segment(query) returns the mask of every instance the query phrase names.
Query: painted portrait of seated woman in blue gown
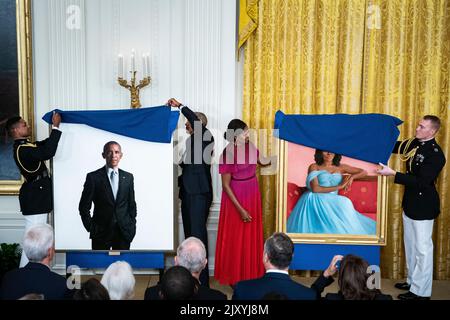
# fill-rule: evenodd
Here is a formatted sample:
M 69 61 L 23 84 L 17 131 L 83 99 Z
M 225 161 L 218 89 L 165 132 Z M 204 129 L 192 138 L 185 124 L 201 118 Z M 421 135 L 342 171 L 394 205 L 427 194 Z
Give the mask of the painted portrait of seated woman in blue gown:
M 343 176 L 341 172 L 330 173 L 328 170 L 311 170 L 306 179 L 306 185 L 308 189 L 300 198 L 291 213 L 287 221 L 287 233 L 313 233 L 336 234 L 369 235 L 376 235 L 376 222 L 356 211 L 350 199 L 344 196 L 339 195 L 337 190 L 326 192 L 313 192 L 312 181 L 317 178 L 317 182 L 320 187 L 331 189 L 340 185 L 343 181 Z

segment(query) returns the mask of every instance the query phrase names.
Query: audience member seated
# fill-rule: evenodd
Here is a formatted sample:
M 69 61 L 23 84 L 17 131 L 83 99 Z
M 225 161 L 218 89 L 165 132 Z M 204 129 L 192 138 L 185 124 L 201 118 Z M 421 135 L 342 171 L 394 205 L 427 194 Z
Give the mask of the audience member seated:
M 67 289 L 66 280 L 64 277 L 55 273 L 50 270 L 50 265 L 55 253 L 53 228 L 47 224 L 38 224 L 28 229 L 24 236 L 23 245 L 24 252 L 29 260 L 29 263 L 22 268 L 16 269 L 5 274 L 0 288 L 0 299 L 9 300 L 16 300 L 30 293 L 42 294 L 46 300 L 53 300 L 70 298 L 72 292 Z
M 219 291 L 208 287 L 201 284 L 199 278 L 202 271 L 207 266 L 206 250 L 202 241 L 194 237 L 189 237 L 180 244 L 177 249 L 177 256 L 175 256 L 175 265 L 183 266 L 189 270 L 194 278 L 197 289 L 197 293 L 193 299 L 196 300 L 227 300 L 227 296 Z M 145 293 L 145 300 L 160 300 L 159 292 L 160 290 L 160 285 L 159 283 L 155 286 L 148 288 Z
M 101 280 L 101 284 L 108 290 L 109 296 L 111 300 L 129 300 L 134 297 L 135 283 L 135 278 L 131 266 L 127 262 L 123 261 L 118 261 L 113 263 L 106 269 L 104 274 Z
M 195 280 L 187 268 L 180 266 L 173 266 L 166 271 L 162 277 L 160 285 L 160 289 L 159 294 L 162 300 L 192 300 L 197 291 Z
M 82 284 L 80 289 L 75 292 L 73 298 L 75 300 L 110 300 L 109 294 L 105 287 L 100 283 L 101 282 L 93 277 Z
M 288 269 L 293 257 L 294 245 L 291 239 L 285 233 L 274 233 L 270 238 L 266 240 L 264 247 L 263 261 L 266 272 L 262 278 L 238 282 L 235 287 L 233 296 L 233 300 L 259 300 L 265 297 L 277 294 L 289 300 L 316 300 L 318 296 L 317 292 L 321 291 L 328 285 L 330 280 L 322 276 L 317 279 L 311 289 L 292 280 L 288 273 Z
M 334 256 L 329 266 L 322 275 L 331 281 L 327 282 L 330 284 L 334 281 L 332 277 L 336 272 L 339 269 L 339 280 L 338 278 L 339 293 L 328 293 L 325 297 L 326 300 L 392 300 L 392 296 L 383 294 L 377 289 L 368 289 L 367 281 L 371 274 L 367 272 L 369 265 L 365 260 L 357 256 L 351 255 L 346 255 L 345 257 L 339 255 Z M 325 287 L 318 287 L 318 292 L 320 295 Z M 338 267 L 337 266 L 339 261 L 341 261 L 339 268 Z

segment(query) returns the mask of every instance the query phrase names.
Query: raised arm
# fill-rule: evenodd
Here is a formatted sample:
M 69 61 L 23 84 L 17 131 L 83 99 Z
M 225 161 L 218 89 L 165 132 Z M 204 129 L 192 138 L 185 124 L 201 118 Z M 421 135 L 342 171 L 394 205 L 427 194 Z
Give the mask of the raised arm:
M 320 300 L 321 294 L 327 286 L 334 282 L 333 277 L 332 277 L 338 270 L 337 264 L 343 259 L 343 255 L 335 255 L 332 259 L 329 266 L 328 267 L 316 280 L 311 287 L 313 289 L 317 292 L 317 295 Z
M 60 114 L 54 111 L 52 117 L 52 128 L 53 126 L 52 133 L 54 129 L 59 130 L 60 130 L 59 127 L 62 119 Z M 50 135 L 50 137 L 44 140 L 34 142 L 37 146 L 41 146 L 45 148 L 45 145 L 49 145 L 53 144 L 55 138 Z M 59 140 L 56 143 L 57 146 L 57 143 Z M 56 153 L 56 148 L 55 151 Z
M 202 133 L 203 133 L 207 130 L 206 127 L 201 121 L 195 113 L 188 107 L 184 105 L 175 99 L 173 98 L 172 98 L 168 100 L 167 105 L 171 107 L 172 107 L 180 108 L 181 113 L 185 116 L 188 121 L 193 129 L 195 129 L 195 121 L 199 121 L 202 125 Z
M 37 147 L 30 147 L 20 148 L 20 158 L 23 158 L 22 152 L 27 154 L 26 158 L 31 159 L 35 161 L 43 161 L 51 159 L 55 155 L 61 135 L 61 131 L 54 128 L 51 132 L 50 137 L 38 143 L 36 143 Z
M 189 107 L 185 106 L 184 105 L 181 109 L 181 112 L 186 118 L 189 122 L 191 125 L 193 129 L 194 127 L 194 122 L 196 121 L 200 121 L 200 120 L 195 113 Z

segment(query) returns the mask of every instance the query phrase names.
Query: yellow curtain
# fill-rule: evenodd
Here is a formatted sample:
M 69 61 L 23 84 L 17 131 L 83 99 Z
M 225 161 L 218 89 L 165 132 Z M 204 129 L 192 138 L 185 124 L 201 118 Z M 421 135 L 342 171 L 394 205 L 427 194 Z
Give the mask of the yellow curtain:
M 450 72 L 450 1 L 446 0 L 342 0 L 338 1 L 320 0 L 259 0 L 258 29 L 248 38 L 245 50 L 243 106 L 243 118 L 251 128 L 272 128 L 276 110 L 280 109 L 287 113 L 315 114 L 328 113 L 385 113 L 401 118 L 405 123 L 400 127 L 402 139 L 414 136 L 416 124 L 424 114 L 439 115 L 443 125 L 437 138 L 448 160 L 450 155 L 449 118 L 450 92 L 449 88 Z M 382 248 L 381 268 L 383 277 L 402 278 L 405 274 L 401 210 L 402 187 L 390 182 L 387 246 Z M 441 214 L 436 220 L 433 238 L 435 247 L 434 279 L 450 279 L 450 223 L 449 182 L 450 164 L 446 164 L 438 180 L 438 188 L 441 199 Z M 260 181 L 263 200 L 264 232 L 266 237 L 275 230 L 276 188 L 275 177 L 261 176 Z M 391 164 L 396 170 L 405 171 L 397 156 L 393 156 Z M 275 152 L 269 148 L 266 152 Z
M 247 40 L 254 31 L 256 30 L 258 22 L 258 4 L 259 0 L 239 0 L 239 30 L 238 51 Z

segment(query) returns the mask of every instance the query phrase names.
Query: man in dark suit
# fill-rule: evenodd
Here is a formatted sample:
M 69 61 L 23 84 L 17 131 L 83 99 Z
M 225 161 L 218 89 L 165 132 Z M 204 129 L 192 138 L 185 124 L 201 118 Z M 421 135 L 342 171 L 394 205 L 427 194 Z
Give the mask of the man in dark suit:
M 380 163 L 382 167 L 377 173 L 387 176 L 394 176 L 394 182 L 405 186 L 402 203 L 403 213 L 404 239 L 405 251 L 408 274 L 406 282 L 395 284 L 396 288 L 409 291 L 398 296 L 402 300 L 426 300 L 430 298 L 432 290 L 433 268 L 433 247 L 432 236 L 434 220 L 440 214 L 440 200 L 435 185 L 437 179 L 445 164 L 446 160 L 441 148 L 436 142 L 435 137 L 440 127 L 440 120 L 437 116 L 427 115 L 420 120 L 416 130 L 415 138 L 396 144 L 393 153 L 401 153 L 401 159 L 406 162 L 406 173 L 400 173 Z
M 178 180 L 180 189 L 181 208 L 185 238 L 193 236 L 201 240 L 204 244 L 208 253 L 207 221 L 213 196 L 212 192 L 211 165 L 211 158 L 213 154 L 214 143 L 214 139 L 211 133 L 207 128 L 207 117 L 202 113 L 195 113 L 187 107 L 176 100 L 172 98 L 167 103 L 168 106 L 180 108 L 181 112 L 187 119 L 186 125 L 186 129 L 190 136 L 186 142 L 186 150 L 181 163 L 182 173 Z M 208 265 L 203 270 L 200 276 L 200 281 L 202 285 L 209 286 L 209 278 Z
M 59 127 L 61 121 L 61 117 L 58 113 L 54 113 L 52 118 L 53 128 L 48 139 L 41 141 L 31 142 L 27 139 L 31 136 L 31 129 L 27 124 L 25 120 L 18 116 L 7 119 L 6 128 L 10 136 L 14 139 L 13 156 L 17 166 L 25 180 L 21 187 L 19 194 L 19 199 L 21 211 L 25 218 L 25 231 L 35 224 L 47 223 L 47 214 L 53 210 L 53 197 L 52 182 L 47 168 L 44 161 L 51 159 L 55 155 L 61 134 Z M 21 267 L 25 266 L 29 261 L 23 253 L 20 264 Z
M 51 300 L 70 298 L 72 291 L 67 289 L 66 279 L 62 276 L 55 273 L 50 270 L 50 264 L 55 254 L 53 228 L 47 224 L 38 224 L 33 226 L 26 232 L 23 243 L 23 249 L 29 260 L 29 262 L 25 267 L 13 270 L 6 273 L 1 284 L 0 291 L 0 300 L 16 300 L 30 293 L 40 294 L 44 295 L 44 299 Z
M 322 274 L 315 282 L 311 289 L 292 280 L 288 273 L 289 266 L 292 260 L 294 249 L 294 245 L 291 239 L 285 233 L 274 233 L 271 237 L 266 240 L 264 247 L 263 261 L 266 271 L 265 275 L 258 279 L 241 281 L 236 284 L 233 295 L 233 300 L 260 300 L 267 296 L 279 295 L 290 300 L 315 300 L 319 298 L 319 293 L 333 280 L 326 277 Z
M 86 180 L 79 204 L 79 210 L 83 224 L 86 229 L 90 234 L 93 250 L 128 250 L 136 232 L 136 215 L 137 215 L 134 191 L 134 179 L 132 174 L 118 168 L 122 155 L 121 147 L 116 141 L 111 141 L 105 144 L 102 155 L 106 162 L 106 166 L 87 174 Z M 94 208 L 93 216 L 91 218 L 90 211 L 93 202 Z
M 196 292 L 192 300 L 227 300 L 227 296 L 221 292 L 200 284 L 199 278 L 201 271 L 207 266 L 206 250 L 202 241 L 194 237 L 189 238 L 184 240 L 177 248 L 177 256 L 175 256 L 175 265 L 184 267 L 190 271 L 196 287 Z M 161 285 L 159 282 L 157 285 L 146 289 L 145 296 L 145 300 L 160 300 L 161 298 L 159 293 L 161 290 Z

